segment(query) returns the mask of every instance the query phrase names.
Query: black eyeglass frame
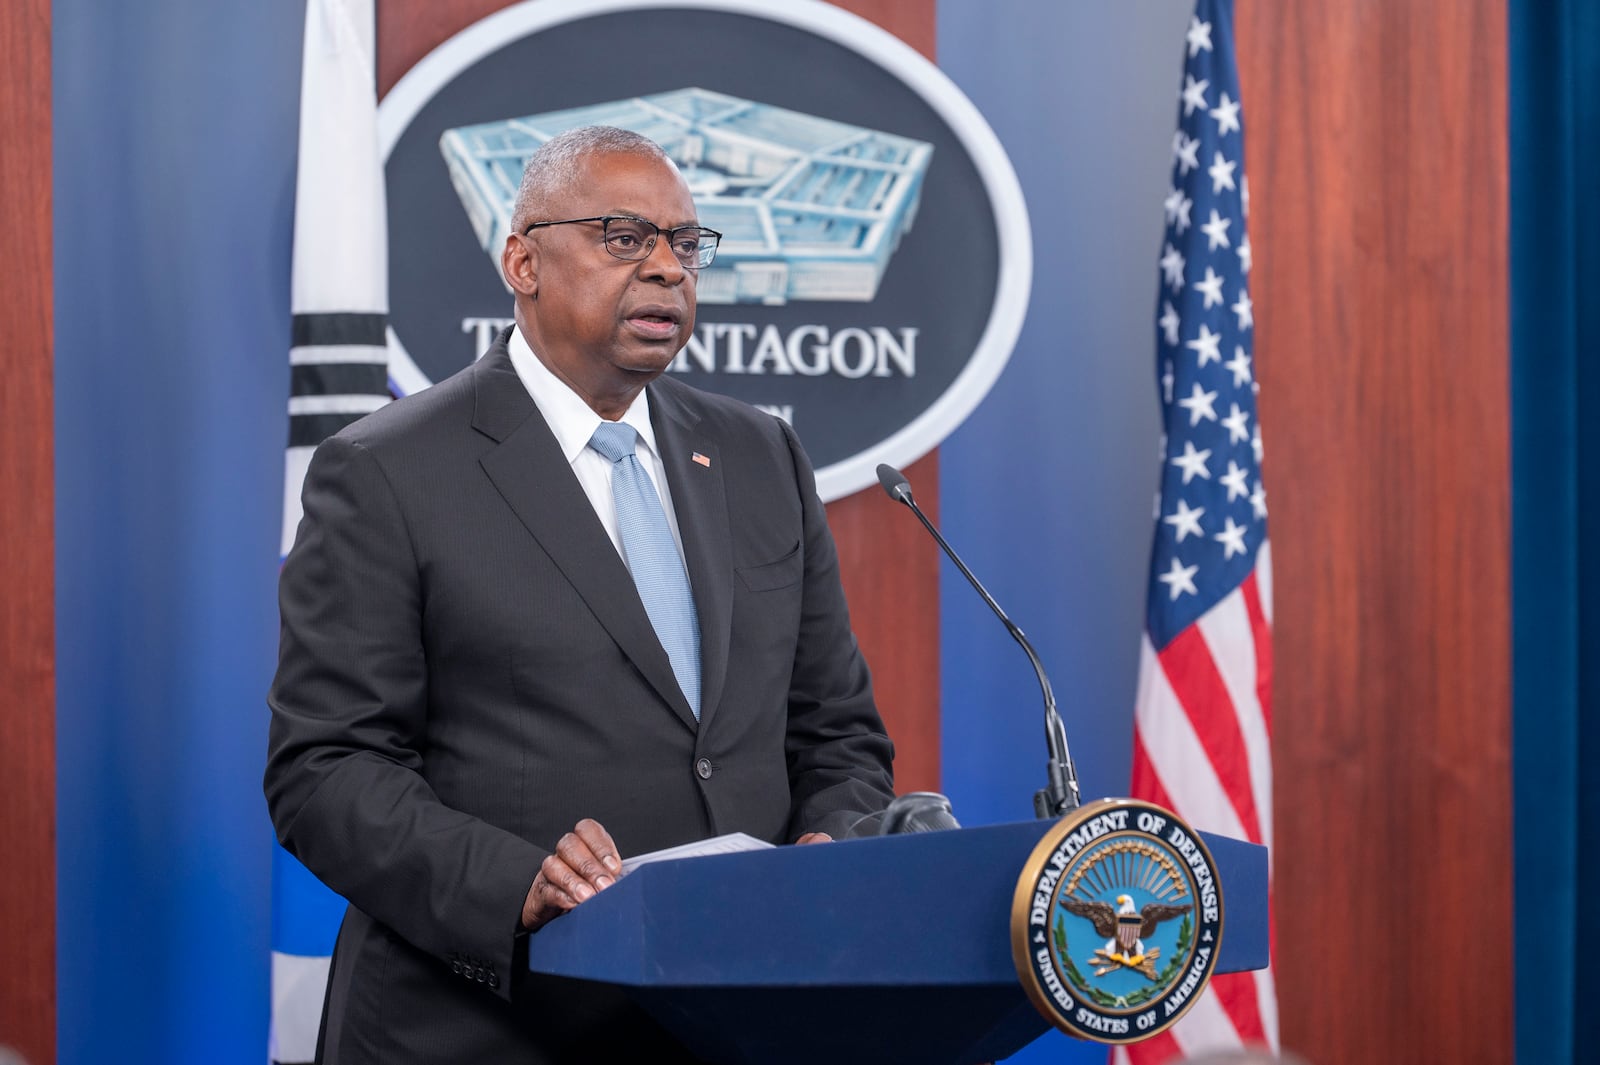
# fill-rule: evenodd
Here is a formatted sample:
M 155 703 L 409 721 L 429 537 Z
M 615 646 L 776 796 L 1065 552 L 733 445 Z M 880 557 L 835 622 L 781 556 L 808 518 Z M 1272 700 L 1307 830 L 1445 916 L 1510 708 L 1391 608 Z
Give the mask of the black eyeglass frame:
M 674 258 L 686 269 L 697 271 L 709 266 L 714 261 L 723 233 L 697 225 L 687 225 L 664 230 L 648 219 L 625 215 L 608 215 L 529 223 L 522 232 L 524 236 L 539 228 L 561 225 L 600 222 L 603 227 L 602 243 L 609 254 L 624 262 L 642 262 L 650 256 L 658 239 L 665 233 L 670 251 L 675 237 L 681 233 L 697 233 L 697 256 L 703 250 L 706 235 L 713 239 L 704 262 L 687 262 L 674 251 Z M 636 257 L 624 256 L 612 247 L 609 230 L 611 222 L 625 221 L 639 224 L 653 230 L 655 235 L 642 243 L 642 253 Z

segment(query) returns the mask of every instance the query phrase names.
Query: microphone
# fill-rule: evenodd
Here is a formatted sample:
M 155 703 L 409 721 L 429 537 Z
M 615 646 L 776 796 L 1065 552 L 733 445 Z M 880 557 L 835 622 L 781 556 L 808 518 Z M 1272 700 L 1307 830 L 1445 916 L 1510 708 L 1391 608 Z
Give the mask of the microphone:
M 1030 642 L 968 568 L 914 500 L 908 479 L 898 469 L 881 463 L 876 470 L 880 483 L 890 498 L 908 506 L 1025 652 L 1037 676 L 1044 699 L 1046 737 L 1048 753 L 1046 786 L 1034 794 L 1034 809 L 1037 817 L 1043 819 L 1059 817 L 1077 808 L 1080 803 L 1079 787 L 1074 765 L 1069 754 L 1064 725 L 1057 708 L 1052 689 L 1039 658 Z
M 949 800 L 945 795 L 933 792 L 912 792 L 897 797 L 888 805 L 878 831 L 880 835 L 906 834 L 954 829 L 960 827 L 953 814 Z

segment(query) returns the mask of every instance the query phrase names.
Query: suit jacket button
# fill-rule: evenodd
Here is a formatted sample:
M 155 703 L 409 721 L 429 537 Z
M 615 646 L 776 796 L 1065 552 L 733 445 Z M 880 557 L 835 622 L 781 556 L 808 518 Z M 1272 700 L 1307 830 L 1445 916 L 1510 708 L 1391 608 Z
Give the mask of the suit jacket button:
M 492 989 L 497 989 L 500 984 L 497 973 L 491 972 L 488 977 L 488 986 Z
M 713 767 L 709 760 L 705 758 L 700 758 L 696 763 L 695 769 L 698 776 L 703 780 L 709 779 L 713 773 Z
M 457 975 L 462 975 L 463 967 L 459 960 L 457 960 L 452 962 L 452 972 Z

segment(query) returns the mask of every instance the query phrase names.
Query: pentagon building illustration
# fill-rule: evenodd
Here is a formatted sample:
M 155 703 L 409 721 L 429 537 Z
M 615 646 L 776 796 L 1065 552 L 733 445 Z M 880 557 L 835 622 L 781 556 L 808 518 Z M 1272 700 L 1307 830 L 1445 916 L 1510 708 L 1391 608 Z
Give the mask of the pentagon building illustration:
M 706 304 L 758 303 L 781 304 L 793 300 L 871 301 L 889 260 L 913 222 L 932 151 L 931 144 L 696 88 L 685 89 L 453 129 L 441 136 L 441 149 L 453 182 L 477 236 L 497 270 L 524 161 L 541 144 L 567 129 L 596 123 L 627 128 L 657 141 L 681 169 L 696 201 L 700 223 L 724 234 L 715 263 L 700 274 L 697 297 Z

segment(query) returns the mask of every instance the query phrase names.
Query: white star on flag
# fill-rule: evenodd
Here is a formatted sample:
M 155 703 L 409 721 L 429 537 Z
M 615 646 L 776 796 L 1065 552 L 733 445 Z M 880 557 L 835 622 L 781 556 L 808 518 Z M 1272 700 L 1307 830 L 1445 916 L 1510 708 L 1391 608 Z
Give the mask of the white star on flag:
M 1219 107 L 1209 110 L 1208 114 L 1217 121 L 1219 137 L 1224 136 L 1231 130 L 1237 131 L 1241 129 L 1239 114 L 1240 104 L 1236 101 L 1232 101 L 1227 93 L 1223 92 L 1220 96 Z
M 1204 391 L 1201 385 L 1195 382 L 1190 397 L 1178 401 L 1177 405 L 1189 410 L 1191 418 L 1190 427 L 1196 426 L 1202 419 L 1216 421 L 1217 416 L 1213 408 L 1217 393 Z
M 1171 564 L 1171 568 L 1167 573 L 1158 575 L 1158 579 L 1169 586 L 1171 599 L 1176 600 L 1180 594 L 1199 594 L 1192 580 L 1198 571 L 1199 565 L 1184 567 L 1175 556 Z
M 1177 501 L 1177 510 L 1172 514 L 1161 519 L 1166 523 L 1174 526 L 1176 541 L 1181 544 L 1190 533 L 1200 538 L 1204 535 L 1199 519 L 1205 512 L 1205 508 L 1192 508 L 1180 497 Z
M 1175 309 L 1170 302 L 1163 300 L 1163 311 L 1158 323 L 1162 329 L 1168 345 L 1176 346 L 1179 341 L 1179 329 L 1181 321 Z
M 1238 301 L 1229 308 L 1237 315 L 1239 331 L 1245 330 L 1253 327 L 1253 305 L 1247 289 L 1241 288 Z
M 1184 284 L 1183 273 L 1186 263 L 1183 255 L 1175 248 L 1171 244 L 1167 244 L 1160 262 L 1161 267 L 1164 273 L 1167 283 L 1171 285 L 1175 292 L 1180 291 Z
M 1214 155 L 1214 163 L 1206 170 L 1213 182 L 1213 194 L 1217 194 L 1226 189 L 1230 190 L 1236 188 L 1233 173 L 1237 164 L 1226 159 L 1221 151 L 1216 151 Z
M 1267 518 L 1266 495 L 1262 482 L 1258 481 L 1254 491 L 1248 499 L 1252 505 L 1254 516 L 1259 519 Z
M 1184 196 L 1178 206 L 1177 214 L 1173 224 L 1175 233 L 1180 236 L 1191 226 L 1190 212 L 1194 202 L 1189 197 Z
M 1255 461 L 1259 464 L 1264 458 L 1264 449 L 1259 424 L 1255 428 L 1251 442 Z
M 1230 444 L 1246 442 L 1251 435 L 1246 426 L 1249 415 L 1235 403 L 1230 405 L 1231 409 L 1229 417 L 1222 420 L 1220 424 L 1229 430 L 1229 440 Z
M 1224 546 L 1224 559 L 1230 558 L 1235 554 L 1245 554 L 1247 549 L 1244 540 L 1248 527 L 1237 525 L 1231 517 L 1226 519 L 1225 529 L 1212 538 Z
M 1243 347 L 1236 345 L 1234 358 L 1223 364 L 1228 369 L 1234 374 L 1234 388 L 1242 387 L 1251 380 L 1250 364 L 1252 360 L 1245 352 Z
M 1221 361 L 1219 346 L 1221 335 L 1212 333 L 1206 323 L 1201 323 L 1200 331 L 1196 339 L 1186 342 L 1185 347 L 1198 352 L 1198 366 L 1203 367 L 1210 361 Z
M 1174 151 L 1180 167 L 1180 177 L 1188 174 L 1190 170 L 1198 168 L 1198 152 L 1200 145 L 1199 139 L 1190 139 L 1180 131 L 1175 135 L 1174 146 Z
M 1227 230 L 1231 224 L 1231 219 L 1222 218 L 1214 208 L 1210 213 L 1209 221 L 1199 229 L 1206 235 L 1209 241 L 1208 250 L 1214 251 L 1219 247 L 1225 248 L 1230 246 Z
M 1185 118 L 1198 109 L 1206 109 L 1207 105 L 1205 93 L 1209 85 L 1209 80 L 1205 79 L 1196 80 L 1192 75 L 1186 75 L 1184 87 L 1181 94 Z
M 1225 301 L 1222 290 L 1223 278 L 1216 273 L 1209 265 L 1203 280 L 1194 284 L 1194 289 L 1204 295 L 1203 309 L 1207 309 L 1214 305 L 1220 305 Z
M 1184 192 L 1180 189 L 1174 188 L 1163 202 L 1166 219 L 1168 224 L 1173 224 L 1177 216 L 1179 203 L 1184 199 Z
M 1195 448 L 1192 440 L 1185 440 L 1184 445 L 1184 453 L 1170 460 L 1171 464 L 1178 466 L 1183 472 L 1182 484 L 1187 485 L 1195 475 L 1208 480 L 1210 476 L 1207 466 L 1207 461 L 1211 455 L 1210 449 L 1199 450 Z
M 1250 271 L 1252 264 L 1252 253 L 1247 233 L 1241 241 L 1236 251 L 1240 262 L 1241 272 L 1247 275 Z
M 1230 460 L 1228 472 L 1220 478 L 1219 483 L 1227 487 L 1228 491 L 1228 501 L 1231 502 L 1236 498 L 1249 496 L 1249 489 L 1246 483 L 1249 471 Z
M 1210 37 L 1211 31 L 1211 23 L 1202 21 L 1195 15 L 1186 34 L 1189 58 L 1193 58 L 1202 50 L 1210 51 L 1213 47 Z
M 1193 202 L 1181 189 L 1174 189 L 1163 204 L 1168 224 L 1174 226 L 1176 234 L 1181 236 L 1190 225 L 1190 212 Z

